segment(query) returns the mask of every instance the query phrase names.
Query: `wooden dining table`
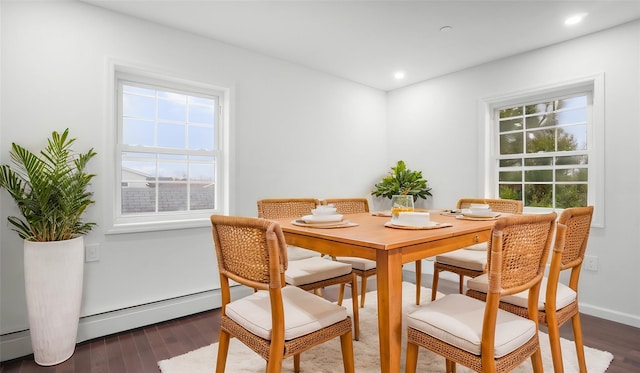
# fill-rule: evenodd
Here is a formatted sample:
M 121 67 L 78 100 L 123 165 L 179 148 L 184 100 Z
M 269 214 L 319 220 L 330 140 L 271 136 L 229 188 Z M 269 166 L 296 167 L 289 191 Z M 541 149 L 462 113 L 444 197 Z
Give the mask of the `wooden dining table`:
M 431 211 L 430 220 L 452 226 L 433 229 L 403 229 L 384 227 L 391 219 L 387 216 L 377 216 L 367 213 L 345 215 L 344 218 L 355 225 L 339 228 L 320 228 L 296 225 L 291 218 L 275 219 L 280 224 L 288 244 L 306 248 L 334 256 L 355 256 L 375 260 L 377 265 L 378 324 L 380 347 L 380 367 L 382 373 L 400 373 L 401 361 L 402 309 L 397 305 L 402 305 L 402 264 L 411 262 L 482 242 L 488 241 L 495 220 L 465 220 Z

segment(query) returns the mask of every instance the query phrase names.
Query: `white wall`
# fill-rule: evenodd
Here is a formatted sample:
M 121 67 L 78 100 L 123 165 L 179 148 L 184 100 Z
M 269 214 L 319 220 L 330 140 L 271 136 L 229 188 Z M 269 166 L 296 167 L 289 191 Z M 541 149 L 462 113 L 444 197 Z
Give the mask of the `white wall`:
M 107 196 L 114 187 L 107 175 L 112 174 L 114 147 L 105 139 L 110 127 L 108 65 L 114 60 L 150 67 L 177 77 L 229 88 L 232 96 L 232 147 L 231 214 L 256 216 L 256 200 L 267 197 L 303 196 L 314 197 L 367 196 L 373 184 L 387 171 L 385 130 L 386 122 L 386 94 L 380 91 L 221 43 L 102 10 L 83 3 L 3 2 L 1 6 L 1 91 L 0 162 L 9 163 L 8 150 L 12 141 L 33 149 L 40 149 L 52 131 L 70 128 L 78 151 L 94 147 L 99 157 L 90 165 L 97 176 L 93 186 L 96 204 L 90 208 L 87 219 L 99 225 L 84 241 L 100 244 L 100 261 L 85 264 L 84 304 L 81 313 L 83 317 L 216 289 L 219 282 L 210 230 L 206 228 L 132 234 L 106 235 L 105 216 L 111 212 Z M 10 345 L 11 333 L 28 329 L 24 295 L 22 243 L 6 224 L 7 216 L 19 214 L 6 192 L 0 195 L 1 212 L 0 335 Z M 20 349 L 3 346 L 1 360 L 13 357 Z M 165 318 L 181 316 L 170 311 Z M 106 326 L 105 334 L 117 331 Z M 113 313 L 122 316 L 127 310 Z
M 485 193 L 482 184 L 482 149 L 484 120 L 479 114 L 483 100 L 533 88 L 551 85 L 593 75 L 604 73 L 605 105 L 605 165 L 604 228 L 592 228 L 587 255 L 597 256 L 599 260 L 598 272 L 582 271 L 580 287 L 580 305 L 583 312 L 640 327 L 640 297 L 627 293 L 639 283 L 636 269 L 640 267 L 639 210 L 640 205 L 639 184 L 640 158 L 638 143 L 640 124 L 639 106 L 640 100 L 640 22 L 636 22 L 568 42 L 486 64 L 391 92 L 388 96 L 389 159 L 404 159 L 412 168 L 421 169 L 433 188 L 432 205 L 442 208 L 453 207 L 460 196 L 481 196 Z

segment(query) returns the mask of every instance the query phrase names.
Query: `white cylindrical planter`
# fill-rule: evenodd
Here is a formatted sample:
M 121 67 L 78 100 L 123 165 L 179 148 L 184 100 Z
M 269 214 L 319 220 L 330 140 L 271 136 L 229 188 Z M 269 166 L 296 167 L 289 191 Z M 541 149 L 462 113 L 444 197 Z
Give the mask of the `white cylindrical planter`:
M 84 242 L 82 236 L 74 239 L 63 241 L 41 242 L 24 241 L 24 263 L 26 296 L 29 319 L 31 341 L 36 363 L 40 365 L 47 366 L 58 364 L 72 356 L 76 343 L 81 303 L 83 283 L 84 255 Z

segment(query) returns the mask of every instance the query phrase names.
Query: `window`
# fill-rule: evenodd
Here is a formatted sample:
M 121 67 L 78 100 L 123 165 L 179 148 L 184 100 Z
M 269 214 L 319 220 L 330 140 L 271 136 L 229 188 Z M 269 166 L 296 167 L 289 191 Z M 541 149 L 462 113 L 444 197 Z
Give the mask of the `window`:
M 520 105 L 496 109 L 498 144 L 498 189 L 500 198 L 523 200 L 524 206 L 561 209 L 588 205 L 589 183 L 588 110 L 591 105 L 591 95 L 586 92 L 566 97 L 557 97 L 547 100 L 530 102 Z
M 530 213 L 562 210 L 566 208 L 590 205 L 595 205 L 593 226 L 604 227 L 604 196 L 603 171 L 604 122 L 603 95 L 604 76 L 600 74 L 575 81 L 485 100 L 486 124 L 485 163 L 486 196 L 522 200 L 526 212 Z
M 200 86 L 163 80 L 123 73 L 116 73 L 116 110 L 117 114 L 116 157 L 116 200 L 114 226 L 117 230 L 130 230 L 134 225 L 136 230 L 164 229 L 174 227 L 195 226 L 208 224 L 208 217 L 213 213 L 223 213 L 224 184 L 221 179 L 224 157 L 222 135 L 221 110 L 224 92 Z

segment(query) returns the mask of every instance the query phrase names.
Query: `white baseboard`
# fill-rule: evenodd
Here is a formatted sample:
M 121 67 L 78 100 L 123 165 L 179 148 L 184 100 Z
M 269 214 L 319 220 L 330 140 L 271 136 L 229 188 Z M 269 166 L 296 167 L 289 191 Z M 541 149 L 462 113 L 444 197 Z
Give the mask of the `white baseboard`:
M 221 307 L 221 293 L 219 289 L 204 292 L 137 306 L 90 316 L 81 317 L 78 328 L 77 343 L 108 335 L 185 316 Z M 34 353 L 32 352 L 29 330 L 25 330 L 0 336 L 0 361 L 9 360 Z M 241 297 L 252 293 L 252 290 L 241 286 L 232 287 L 232 298 Z

